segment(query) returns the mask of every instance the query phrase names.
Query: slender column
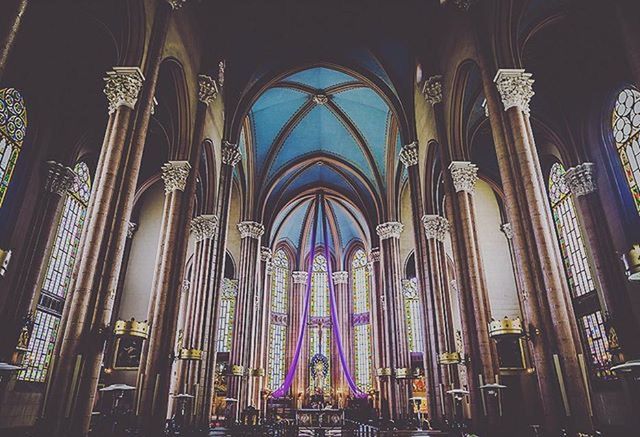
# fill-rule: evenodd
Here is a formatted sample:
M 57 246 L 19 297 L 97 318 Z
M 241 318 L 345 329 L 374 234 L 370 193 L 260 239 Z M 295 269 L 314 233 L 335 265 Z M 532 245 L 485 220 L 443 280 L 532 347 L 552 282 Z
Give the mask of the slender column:
M 257 277 L 259 258 L 260 239 L 264 232 L 264 228 L 262 224 L 252 221 L 244 221 L 237 224 L 241 237 L 238 297 L 234 322 L 234 333 L 232 347 L 230 354 L 231 375 L 229 375 L 228 396 L 237 400 L 234 407 L 236 415 L 248 405 L 248 386 L 247 382 L 250 353 L 251 333 L 255 322 L 253 308 L 256 296 L 255 284 Z
M 19 30 L 21 26 L 22 20 L 28 4 L 28 0 L 17 0 L 11 15 L 7 20 L 9 27 L 5 34 L 3 31 L 2 39 L 0 43 L 0 83 L 1 83 L 4 71 L 5 71 L 8 59 L 13 47 Z
M 46 174 L 45 184 L 39 195 L 36 204 L 36 212 L 31 222 L 32 233 L 24 250 L 24 257 L 21 263 L 21 273 L 14 286 L 1 290 L 8 295 L 7 304 L 2 310 L 0 323 L 5 329 L 6 335 L 0 336 L 0 360 L 9 362 L 16 346 L 20 332 L 23 326 L 23 321 L 30 308 L 33 310 L 40 295 L 39 288 L 47 268 L 49 250 L 53 246 L 56 236 L 56 224 L 61 212 L 68 190 L 72 188 L 75 178 L 75 174 L 72 169 L 54 161 L 47 161 L 44 167 Z
M 212 352 L 204 356 L 205 363 L 200 376 L 199 386 L 204 390 L 200 407 L 197 416 L 197 422 L 200 427 L 208 426 L 210 420 L 212 407 L 215 395 L 214 387 L 217 358 L 215 351 L 215 344 L 220 295 L 220 288 L 222 284 L 224 268 L 230 203 L 233 172 L 234 167 L 240 161 L 241 156 L 235 144 L 223 140 L 222 149 L 222 162 L 219 189 L 216 210 L 216 214 L 219 219 L 219 228 L 217 238 L 214 239 L 213 258 L 211 263 L 212 271 L 211 283 L 213 288 L 212 296 L 208 303 L 207 315 L 204 319 L 205 325 L 203 343 Z
M 640 86 L 640 32 L 638 32 L 637 23 L 634 18 L 638 13 L 638 9 L 637 2 L 625 0 L 615 2 L 613 6 L 615 9 L 618 27 L 626 53 L 629 66 L 636 86 Z
M 436 329 L 434 315 L 434 300 L 433 291 L 427 275 L 429 268 L 426 239 L 424 234 L 421 230 L 421 218 L 424 214 L 424 210 L 421 199 L 422 199 L 418 161 L 418 145 L 416 141 L 403 147 L 400 153 L 400 160 L 406 167 L 409 177 L 409 185 L 411 194 L 412 214 L 414 232 L 416 269 L 419 288 L 423 305 L 422 309 L 424 324 L 424 338 L 425 348 L 423 358 L 423 364 L 427 389 L 427 398 L 428 410 L 432 419 L 438 420 L 442 415 L 442 398 L 436 394 L 437 381 L 441 379 L 440 374 L 441 370 L 437 363 L 436 340 Z
M 537 152 L 533 138 L 529 117 L 529 100 L 533 95 L 531 74 L 526 73 L 522 70 L 499 70 L 494 80 L 503 103 L 505 113 L 503 119 L 508 141 L 504 142 L 508 148 L 506 152 L 514 174 L 519 176 L 512 179 L 519 189 L 527 215 L 525 224 L 530 235 L 529 246 L 534 255 L 528 260 L 534 263 L 542 286 L 539 290 L 546 290 L 542 296 L 537 296 L 543 303 L 550 319 L 546 325 L 551 331 L 549 337 L 554 353 L 553 360 L 566 413 L 579 432 L 592 432 L 593 427 L 587 390 L 584 385 L 577 354 L 582 353 L 567 283 L 562 266 L 562 259 L 555 237 L 551 231 L 553 224 Z M 553 413 L 545 411 L 545 415 L 550 427 L 554 426 L 557 419 Z M 551 392 L 551 388 L 539 383 L 542 389 Z M 547 401 L 545 394 L 541 393 L 544 400 L 543 409 Z M 496 141 L 496 151 L 500 147 Z
M 444 242 L 449 232 L 449 224 L 446 218 L 436 215 L 423 215 L 422 220 L 423 227 L 427 242 L 428 256 L 431 287 L 434 300 L 434 313 L 436 324 L 437 354 L 439 358 L 446 354 L 457 353 L 455 343 L 449 292 L 449 283 L 446 270 L 446 259 Z M 439 374 L 437 397 L 443 401 L 441 413 L 452 421 L 455 414 L 453 400 L 446 392 L 454 388 L 457 374 L 450 364 L 441 363 L 438 358 Z
M 388 390 L 388 398 L 390 402 L 390 415 L 393 420 L 401 419 L 406 417 L 408 410 L 410 359 L 407 341 L 401 278 L 401 269 L 399 239 L 404 226 L 398 222 L 387 222 L 377 226 L 376 231 L 380 238 L 381 250 L 381 262 L 385 267 L 384 281 L 385 301 L 387 308 L 383 335 L 389 339 L 388 345 L 389 363 L 394 378 L 390 380 Z
M 369 261 L 367 266 L 369 273 L 371 291 L 371 298 L 370 302 L 371 306 L 370 314 L 371 334 L 371 350 L 375 351 L 373 359 L 374 375 L 374 385 L 375 391 L 374 406 L 377 410 L 380 418 L 388 419 L 388 400 L 386 397 L 387 390 L 382 386 L 388 381 L 387 377 L 383 376 L 384 371 L 382 370 L 386 365 L 386 349 L 382 333 L 384 332 L 383 325 L 383 306 L 381 300 L 382 295 L 380 272 L 380 253 L 379 248 L 375 247 L 370 250 L 368 257 Z
M 292 296 L 290 310 L 290 314 L 289 333 L 287 345 L 287 363 L 289 366 L 293 359 L 295 354 L 296 344 L 299 334 L 301 319 L 304 309 L 306 286 L 308 275 L 307 271 L 292 271 Z M 297 409 L 301 408 L 306 386 L 305 387 L 306 366 L 309 361 L 308 346 L 302 348 L 300 357 L 292 385 L 292 394 Z
M 335 271 L 332 274 L 336 296 L 337 310 L 340 327 L 339 327 L 342 340 L 342 344 L 347 363 L 352 362 L 352 350 L 353 340 L 352 336 L 351 311 L 349 293 L 349 272 L 345 271 Z M 345 398 L 349 393 L 349 388 L 345 377 L 345 373 L 341 366 L 339 358 L 336 352 L 336 365 L 338 373 L 336 390 L 340 397 L 340 407 L 344 406 Z

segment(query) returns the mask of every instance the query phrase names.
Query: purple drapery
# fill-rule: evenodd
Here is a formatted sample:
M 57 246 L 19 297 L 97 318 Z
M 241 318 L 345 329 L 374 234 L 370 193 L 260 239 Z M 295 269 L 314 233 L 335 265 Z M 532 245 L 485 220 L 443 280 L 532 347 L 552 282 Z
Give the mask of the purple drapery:
M 338 319 L 335 292 L 332 276 L 331 260 L 328 245 L 328 237 L 325 202 L 323 197 L 322 202 L 322 228 L 324 244 L 324 254 L 327 261 L 327 268 L 329 288 L 330 304 L 330 308 L 334 337 L 338 351 L 342 368 L 348 385 L 356 398 L 364 398 L 368 396 L 359 389 L 352 376 L 344 353 Z

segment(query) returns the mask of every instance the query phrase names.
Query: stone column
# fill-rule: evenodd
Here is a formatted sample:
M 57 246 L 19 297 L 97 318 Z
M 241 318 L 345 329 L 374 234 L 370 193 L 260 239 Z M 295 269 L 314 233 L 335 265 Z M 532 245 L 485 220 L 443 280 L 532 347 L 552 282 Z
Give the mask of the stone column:
M 304 310 L 305 297 L 308 274 L 306 271 L 292 271 L 292 283 L 291 302 L 289 316 L 289 332 L 287 344 L 287 368 L 292 363 L 300 331 L 301 318 Z M 307 342 L 305 341 L 302 348 L 291 389 L 292 395 L 297 408 L 301 408 L 304 395 L 306 388 L 306 371 L 309 360 Z M 308 335 L 305 336 L 308 342 Z M 303 328 L 305 330 L 306 324 Z
M 408 412 L 408 401 L 410 389 L 410 357 L 407 340 L 401 279 L 401 268 L 399 239 L 404 226 L 398 222 L 387 222 L 377 226 L 376 231 L 380 238 L 381 250 L 381 264 L 385 266 L 384 281 L 384 292 L 386 308 L 384 324 L 384 330 L 382 335 L 389 339 L 387 346 L 389 359 L 389 366 L 392 370 L 392 375 L 388 387 L 388 397 L 390 405 L 390 419 L 397 420 L 406 417 Z
M 215 394 L 214 384 L 217 361 L 217 355 L 214 351 L 215 345 L 220 295 L 220 289 L 223 278 L 226 248 L 233 170 L 235 166 L 240 160 L 241 156 L 235 144 L 223 140 L 222 149 L 222 162 L 216 212 L 219 219 L 218 234 L 214 241 L 211 278 L 211 282 L 213 289 L 213 295 L 208 304 L 207 315 L 204 319 L 204 331 L 203 344 L 213 352 L 204 356 L 203 369 L 200 374 L 199 386 L 204 390 L 200 407 L 197 413 L 197 422 L 199 426 L 208 426 Z
M 457 371 L 449 364 L 443 363 L 441 357 L 457 352 L 455 342 L 451 308 L 445 248 L 444 242 L 449 232 L 449 224 L 446 218 L 438 215 L 423 215 L 422 220 L 424 232 L 427 240 L 428 258 L 428 270 L 430 274 L 430 284 L 434 300 L 434 314 L 436 322 L 436 330 L 438 364 L 440 371 L 436 382 L 438 386 L 438 393 L 436 394 L 442 403 L 440 414 L 453 421 L 455 414 L 453 400 L 447 391 L 457 387 Z
M 436 395 L 437 382 L 440 378 L 440 369 L 437 362 L 436 341 L 436 329 L 434 315 L 434 301 L 433 290 L 428 278 L 429 266 L 427 252 L 427 245 L 424 233 L 421 230 L 421 218 L 424 214 L 418 163 L 418 145 L 416 141 L 403 147 L 400 153 L 400 159 L 406 168 L 409 176 L 409 183 L 411 199 L 415 247 L 415 258 L 418 283 L 421 296 L 424 325 L 424 339 L 425 349 L 423 357 L 423 364 L 427 389 L 427 400 L 430 417 L 438 421 L 442 415 L 442 406 L 441 397 Z
M 349 272 L 345 271 L 336 271 L 332 273 L 332 278 L 334 285 L 337 314 L 343 349 L 348 366 L 351 373 L 353 371 L 352 362 L 353 338 L 352 334 L 351 313 L 351 304 L 352 300 L 349 291 Z M 338 373 L 336 389 L 341 397 L 341 405 L 343 405 L 347 396 L 350 392 L 340 360 L 336 347 L 335 346 L 336 354 L 335 367 Z
M 387 386 L 390 378 L 385 369 L 390 369 L 388 362 L 388 357 L 387 340 L 384 336 L 385 329 L 384 326 L 386 308 L 382 286 L 382 282 L 380 264 L 380 249 L 376 247 L 371 249 L 368 256 L 369 260 L 368 266 L 371 280 L 371 319 L 370 321 L 372 329 L 372 351 L 377 351 L 374 354 L 374 362 L 375 374 L 374 385 L 377 392 L 374 404 L 378 411 L 380 418 L 389 420 L 389 402 Z
M 508 171 L 508 183 L 513 183 L 520 204 L 516 207 L 520 209 L 523 232 L 527 241 L 518 243 L 518 229 L 514 220 L 509 220 L 513 225 L 516 245 L 525 243 L 528 247 L 528 261 L 530 266 L 519 266 L 519 270 L 532 268 L 537 276 L 537 288 L 541 293 L 535 296 L 543 312 L 544 322 L 542 328 L 550 331 L 547 337 L 553 357 L 546 357 L 548 363 L 541 363 L 544 350 L 540 349 L 540 367 L 538 377 L 547 428 L 556 428 L 564 418 L 558 416 L 557 408 L 562 405 L 577 431 L 591 433 L 593 429 L 588 394 L 582 378 L 578 356 L 582 352 L 560 251 L 553 232 L 554 226 L 529 118 L 529 102 L 533 94 L 531 75 L 523 70 L 499 70 L 494 80 L 504 108 L 502 119 L 506 141 L 495 141 L 499 164 L 502 160 L 501 174 Z M 500 109 L 496 101 L 490 104 L 490 113 L 500 118 Z M 560 398 L 554 387 L 557 383 L 560 388 Z M 549 370 L 549 358 L 556 369 Z
M 241 238 L 238 295 L 234 320 L 232 348 L 230 354 L 230 363 L 231 371 L 228 384 L 228 396 L 237 400 L 234 407 L 236 418 L 248 404 L 248 385 L 247 381 L 250 355 L 251 335 L 255 321 L 253 307 L 255 303 L 257 274 L 258 270 L 260 241 L 264 231 L 263 225 L 253 221 L 244 221 L 237 224 Z
M 5 70 L 9 56 L 14 46 L 15 40 L 21 25 L 24 14 L 28 4 L 28 0 L 17 0 L 15 6 L 11 11 L 11 15 L 7 19 L 9 27 L 6 32 L 2 31 L 0 46 L 0 84 Z
M 638 9 L 637 2 L 630 0 L 622 0 L 616 2 L 612 5 L 615 9 L 616 16 L 618 25 L 616 31 L 620 32 L 621 39 L 625 49 L 629 66 L 636 86 L 640 86 L 640 33 L 635 18 L 638 13 Z

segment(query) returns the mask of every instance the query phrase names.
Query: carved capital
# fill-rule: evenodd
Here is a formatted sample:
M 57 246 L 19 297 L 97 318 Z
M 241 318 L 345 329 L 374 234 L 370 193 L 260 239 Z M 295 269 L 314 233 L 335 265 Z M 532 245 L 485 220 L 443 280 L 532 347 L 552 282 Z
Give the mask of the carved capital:
M 272 257 L 272 252 L 270 248 L 262 246 L 260 250 L 260 258 L 262 262 L 266 262 L 271 261 Z
M 449 167 L 455 190 L 458 192 L 464 191 L 470 194 L 474 194 L 475 185 L 478 178 L 477 173 L 478 170 L 476 165 L 470 162 L 464 161 L 452 161 Z
M 259 239 L 264 233 L 264 227 L 262 224 L 252 221 L 244 221 L 237 224 L 237 227 L 240 233 L 242 239 L 247 238 Z
M 217 215 L 201 215 L 192 219 L 190 226 L 191 233 L 193 234 L 196 241 L 201 241 L 205 239 L 213 239 L 217 233 L 218 225 L 219 221 Z
M 407 168 L 418 164 L 418 145 L 415 141 L 407 145 L 403 146 L 399 155 L 400 160 L 403 164 Z
M 531 73 L 527 73 L 522 69 L 499 69 L 494 79 L 506 112 L 510 108 L 514 107 L 518 108 L 528 115 L 530 112 L 529 102 L 534 93 L 532 86 L 534 82 Z
M 337 271 L 332 273 L 332 275 L 333 281 L 335 285 L 342 284 L 348 284 L 349 273 L 346 271 Z
M 225 140 L 222 144 L 222 163 L 229 166 L 234 167 L 241 159 L 241 155 L 236 144 L 233 144 Z
M 442 242 L 446 239 L 446 237 L 449 232 L 450 227 L 449 223 L 447 219 L 441 216 L 437 215 L 424 215 L 422 218 L 423 225 L 427 239 L 435 239 Z
M 596 175 L 596 171 L 595 164 L 590 162 L 586 162 L 577 166 L 567 169 L 563 176 L 565 184 L 573 195 L 577 197 L 586 195 L 592 193 L 597 190 Z
M 369 254 L 369 258 L 370 262 L 374 263 L 380 261 L 380 251 L 378 247 L 374 247 L 376 248 L 372 248 Z
M 512 224 L 508 222 L 500 225 L 500 229 L 504 234 L 507 239 L 510 240 L 512 239 L 514 235 L 512 225 Z
M 137 101 L 144 79 L 144 77 L 139 67 L 114 67 L 113 70 L 106 73 L 104 92 L 108 101 L 108 108 L 109 114 L 113 113 L 121 106 L 125 106 L 133 110 Z
M 166 0 L 172 9 L 173 10 L 177 10 L 181 8 L 186 2 L 188 0 Z
M 442 75 L 436 75 L 432 76 L 425 80 L 422 90 L 422 92 L 425 98 L 430 104 L 434 105 L 442 102 L 443 95 L 442 92 Z
M 127 237 L 128 239 L 132 239 L 134 235 L 138 228 L 138 224 L 132 222 L 128 222 L 127 225 Z
M 76 177 L 75 172 L 70 168 L 60 163 L 53 161 L 46 161 L 46 167 L 47 173 L 45 185 L 45 190 L 60 196 L 65 196 L 69 190 L 73 188 Z
M 202 74 L 198 76 L 198 100 L 208 106 L 211 103 L 215 100 L 218 94 L 218 85 L 214 79 L 209 76 Z
M 478 1 L 476 0 L 453 0 L 453 2 L 457 7 L 466 12 L 467 11 Z
M 294 284 L 306 284 L 307 282 L 308 277 L 308 273 L 305 271 L 293 271 L 292 274 L 292 279 Z
M 162 176 L 165 186 L 165 195 L 177 190 L 184 191 L 191 166 L 188 161 L 169 161 L 162 166 Z
M 388 222 L 379 225 L 376 227 L 376 231 L 381 240 L 384 240 L 390 238 L 395 238 L 399 239 L 404 227 L 403 223 L 397 222 Z

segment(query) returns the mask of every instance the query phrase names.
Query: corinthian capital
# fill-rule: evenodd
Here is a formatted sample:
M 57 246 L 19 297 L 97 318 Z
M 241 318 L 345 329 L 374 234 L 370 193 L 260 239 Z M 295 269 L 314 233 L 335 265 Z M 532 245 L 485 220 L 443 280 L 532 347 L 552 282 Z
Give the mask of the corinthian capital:
M 589 194 L 597 190 L 596 178 L 595 163 L 587 162 L 568 169 L 563 176 L 565 183 L 573 195 L 577 197 Z
M 181 8 L 186 2 L 188 0 L 166 0 L 172 9 L 173 10 L 177 10 Z
M 347 271 L 337 271 L 332 273 L 332 276 L 334 284 L 347 284 L 348 282 L 349 275 Z
M 399 239 L 404 227 L 403 223 L 397 222 L 388 222 L 381 224 L 376 227 L 376 231 L 378 235 L 382 240 L 390 238 L 395 238 Z
M 510 108 L 514 107 L 518 108 L 528 115 L 530 111 L 529 105 L 531 97 L 535 94 L 532 88 L 534 81 L 531 73 L 527 73 L 522 69 L 499 69 L 494 79 L 506 112 Z
M 63 197 L 70 190 L 72 189 L 76 178 L 75 172 L 70 168 L 60 163 L 53 161 L 48 161 L 46 164 L 47 175 L 45 185 L 45 190 Z
M 252 221 L 244 221 L 237 224 L 237 227 L 240 233 L 242 239 L 247 238 L 259 239 L 264 233 L 264 227 L 262 224 Z
M 428 78 L 424 83 L 422 91 L 425 98 L 430 104 L 434 105 L 442 102 L 442 75 L 436 75 Z
M 241 155 L 236 144 L 231 143 L 225 140 L 222 145 L 222 163 L 234 167 L 241 159 Z
M 113 113 L 121 106 L 125 106 L 131 109 L 134 109 L 138 96 L 143 84 L 144 77 L 139 67 L 113 67 L 113 70 L 106 73 L 104 92 L 108 100 L 108 106 L 109 114 Z
M 372 248 L 369 254 L 369 261 L 373 263 L 381 261 L 380 260 L 380 251 L 378 247 L 374 247 L 376 248 Z
M 422 218 L 423 225 L 427 239 L 435 239 L 442 242 L 445 240 L 450 228 L 449 223 L 447 219 L 441 216 L 437 215 L 424 215 Z
M 196 241 L 201 241 L 205 239 L 213 239 L 217 233 L 218 225 L 218 217 L 215 215 L 201 215 L 192 219 L 190 226 L 191 233 L 193 234 Z
M 401 151 L 399 155 L 400 160 L 403 164 L 407 168 L 411 166 L 417 165 L 418 161 L 418 145 L 416 141 L 413 142 L 402 147 Z
M 162 175 L 161 175 L 165 185 L 165 193 L 168 194 L 175 190 L 184 191 L 191 166 L 188 161 L 169 161 L 162 166 Z
M 308 277 L 308 273 L 305 271 L 293 271 L 292 274 L 293 283 L 296 284 L 306 284 L 307 282 Z
M 209 76 L 205 75 L 199 75 L 198 78 L 198 100 L 208 106 L 214 100 L 215 100 L 218 94 L 218 86 L 215 80 Z
M 452 161 L 449 167 L 455 190 L 459 192 L 463 191 L 472 194 L 474 193 L 475 185 L 478 178 L 477 173 L 478 170 L 476 165 L 470 162 L 462 161 Z

